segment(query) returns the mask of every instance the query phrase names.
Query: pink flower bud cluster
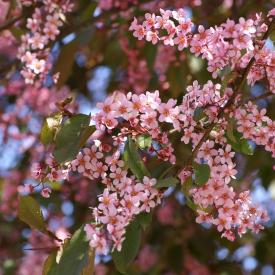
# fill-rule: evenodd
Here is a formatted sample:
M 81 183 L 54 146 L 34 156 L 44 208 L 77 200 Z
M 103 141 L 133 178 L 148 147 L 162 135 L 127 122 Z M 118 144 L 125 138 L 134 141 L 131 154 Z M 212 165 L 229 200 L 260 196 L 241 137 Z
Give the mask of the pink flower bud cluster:
M 28 5 L 37 3 L 41 6 L 36 8 L 35 9 L 31 17 L 27 19 L 27 24 L 26 26 L 29 31 L 25 34 L 21 36 L 21 44 L 18 50 L 17 56 L 20 59 L 24 66 L 21 73 L 27 84 L 33 84 L 36 79 L 43 81 L 51 69 L 51 63 L 48 62 L 50 51 L 50 46 L 59 34 L 60 30 L 64 23 L 66 13 L 72 11 L 72 5 L 69 0 L 57 1 L 44 0 L 42 1 L 24 1 L 23 4 Z M 57 80 L 55 76 L 53 80 Z
M 185 12 L 181 9 L 177 11 L 164 10 L 160 9 L 160 17 L 153 14 L 145 13 L 145 19 L 142 24 L 138 24 L 136 17 L 129 28 L 134 33 L 132 34 L 140 40 L 145 39 L 155 44 L 159 41 L 163 41 L 164 45 L 172 46 L 177 45 L 179 50 L 189 47 L 191 52 L 196 56 L 200 56 L 208 61 L 208 71 L 211 72 L 213 77 L 216 78 L 222 70 L 228 67 L 232 69 L 241 69 L 246 68 L 250 60 L 254 57 L 256 61 L 247 77 L 249 84 L 253 84 L 257 81 L 265 78 L 269 81 L 271 91 L 275 92 L 274 85 L 274 51 L 263 46 L 262 36 L 267 30 L 267 26 L 260 15 L 256 15 L 256 20 L 240 18 L 238 23 L 228 19 L 224 24 L 206 29 L 200 24 L 197 33 L 192 33 L 193 25 L 192 21 L 187 17 Z

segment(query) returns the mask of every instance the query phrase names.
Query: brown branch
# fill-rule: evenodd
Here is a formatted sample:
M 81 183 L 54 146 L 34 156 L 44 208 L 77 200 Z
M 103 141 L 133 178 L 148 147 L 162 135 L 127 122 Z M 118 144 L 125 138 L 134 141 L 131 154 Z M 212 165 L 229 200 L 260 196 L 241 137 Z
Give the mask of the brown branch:
M 1 25 L 0 26 L 0 32 L 11 27 L 11 26 L 25 17 L 25 16 L 22 12 L 22 14 L 16 17 L 12 18 L 9 20 L 5 22 Z

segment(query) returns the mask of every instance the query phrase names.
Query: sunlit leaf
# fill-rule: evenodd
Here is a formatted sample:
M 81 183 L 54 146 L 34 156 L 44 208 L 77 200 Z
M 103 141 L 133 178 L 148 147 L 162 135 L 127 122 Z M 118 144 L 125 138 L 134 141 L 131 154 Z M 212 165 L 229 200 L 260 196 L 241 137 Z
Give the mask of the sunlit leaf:
M 55 135 L 57 131 L 60 126 L 62 119 L 62 114 L 60 113 L 56 113 L 58 114 L 54 114 L 54 115 L 47 118 L 45 120 L 40 133 L 40 140 L 45 146 L 54 142 Z
M 28 224 L 31 228 L 36 229 L 40 231 L 46 231 L 46 226 L 39 203 L 33 198 L 30 196 L 20 196 L 19 199 L 19 211 L 18 216 L 19 214 L 19 219 Z
M 152 137 L 149 135 L 144 135 L 146 134 L 142 135 L 141 135 L 137 137 L 137 143 L 140 148 L 143 149 L 151 147 L 152 141 Z
M 71 239 L 67 242 L 63 250 L 62 254 L 58 263 L 54 262 L 49 270 L 45 275 L 66 275 L 70 274 L 77 275 L 81 275 L 83 268 L 87 266 L 88 262 L 88 256 L 89 244 L 86 238 L 86 234 L 82 226 L 81 228 L 76 231 L 73 235 Z
M 79 151 L 81 147 L 85 143 L 84 140 L 88 138 L 88 134 L 91 134 L 92 132 L 89 127 L 90 120 L 90 116 L 82 114 L 77 114 L 67 119 L 58 132 L 57 131 L 55 142 L 55 148 L 54 155 L 57 161 L 60 163 L 73 159 Z

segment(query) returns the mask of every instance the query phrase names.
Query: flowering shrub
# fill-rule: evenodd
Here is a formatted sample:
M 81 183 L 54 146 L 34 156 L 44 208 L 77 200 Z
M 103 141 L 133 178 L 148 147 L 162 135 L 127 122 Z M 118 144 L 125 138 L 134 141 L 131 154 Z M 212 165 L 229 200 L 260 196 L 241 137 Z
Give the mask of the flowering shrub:
M 253 192 L 249 186 L 240 186 L 241 161 L 258 150 L 267 151 L 268 157 L 275 158 L 275 122 L 268 104 L 275 92 L 274 73 L 275 54 L 271 39 L 274 31 L 274 9 L 265 14 L 259 13 L 248 19 L 241 17 L 236 21 L 229 19 L 212 27 L 199 25 L 192 19 L 188 8 L 202 6 L 202 1 L 183 1 L 184 9 L 177 3 L 171 11 L 167 0 L 140 4 L 141 14 L 134 8 L 139 1 L 101 1 L 94 3 L 62 1 L 18 1 L 14 8 L 4 3 L 5 12 L 0 21 L 5 24 L 0 28 L 3 45 L 0 50 L 8 61 L 21 64 L 13 70 L 9 67 L 8 83 L 0 87 L 0 93 L 5 99 L 0 121 L 3 144 L 8 148 L 10 141 L 19 142 L 21 154 L 26 156 L 20 169 L 11 170 L 4 178 L 1 194 L 1 211 L 7 220 L 17 216 L 34 230 L 26 236 L 32 249 L 15 269 L 18 274 L 29 274 L 32 264 L 36 274 L 107 274 L 109 266 L 103 264 L 107 256 L 111 256 L 117 271 L 127 274 L 130 269 L 137 274 L 153 271 L 161 257 L 150 243 L 143 243 L 143 236 L 158 222 L 159 226 L 180 227 L 183 219 L 176 216 L 177 201 L 186 206 L 195 214 L 194 220 L 205 227 L 215 228 L 221 237 L 230 241 L 236 241 L 246 233 L 259 233 L 270 219 L 266 208 L 253 200 Z M 94 70 L 95 64 L 109 63 L 117 74 L 112 81 L 117 82 L 110 95 L 97 101 L 91 113 L 81 113 L 81 100 L 88 101 L 86 89 L 95 96 L 99 79 L 90 78 L 81 98 L 73 84 L 74 77 L 88 80 L 82 69 Z M 194 269 L 195 274 L 212 274 L 209 269 L 188 250 L 181 265 L 188 274 Z M 189 60 L 201 63 L 207 80 L 195 76 L 196 68 L 187 75 L 185 83 L 174 79 L 177 71 L 185 70 Z M 79 214 L 73 219 L 63 219 L 53 206 L 58 199 L 63 212 L 69 216 L 78 208 Z M 178 274 L 176 269 L 171 273 L 169 265 L 155 270 L 152 274 Z M 112 36 L 115 31 L 118 38 L 110 49 L 102 37 Z M 263 86 L 267 91 L 255 96 L 248 92 Z M 192 230 L 186 230 L 186 240 L 192 237 Z M 90 41 L 87 37 L 95 33 L 98 39 Z M 4 23 L 12 12 L 17 16 Z M 9 43 L 15 50 L 7 52 Z M 226 0 L 223 6 L 232 7 Z M 125 63 L 119 56 L 126 56 Z M 95 27 L 91 31 L 90 20 Z M 113 47 L 119 58 L 113 55 Z M 258 103 L 266 99 L 264 106 Z M 190 225 L 193 219 L 186 219 Z M 20 235 L 16 229 L 14 236 Z M 40 252 L 39 244 L 43 244 Z

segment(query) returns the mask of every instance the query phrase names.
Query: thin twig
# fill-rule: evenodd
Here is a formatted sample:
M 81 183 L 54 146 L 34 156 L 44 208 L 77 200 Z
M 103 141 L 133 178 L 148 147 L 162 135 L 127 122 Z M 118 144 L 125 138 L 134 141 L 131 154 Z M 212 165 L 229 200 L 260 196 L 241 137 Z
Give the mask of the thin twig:
M 57 249 L 60 247 L 56 246 L 52 246 L 48 247 L 44 247 L 30 248 L 25 248 L 22 250 L 28 250 L 32 251 L 41 250 L 50 250 Z

